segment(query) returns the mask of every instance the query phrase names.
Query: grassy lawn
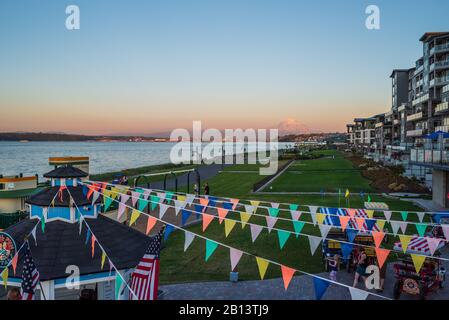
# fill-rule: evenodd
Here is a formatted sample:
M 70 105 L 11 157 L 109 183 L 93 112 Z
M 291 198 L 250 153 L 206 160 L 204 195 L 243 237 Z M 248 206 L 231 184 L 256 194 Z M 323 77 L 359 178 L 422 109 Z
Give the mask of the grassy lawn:
M 297 238 L 291 235 L 284 248 L 280 250 L 276 230 L 269 233 L 267 229 L 263 230 L 254 244 L 252 243 L 249 225 L 242 230 L 241 226 L 238 222 L 227 239 L 224 235 L 224 224 L 220 224 L 215 219 L 203 234 L 201 224 L 187 228 L 193 232 L 230 246 L 307 272 L 316 273 L 324 271 L 321 256 L 321 245 L 312 257 L 310 253 L 308 238 L 301 236 Z M 207 263 L 204 261 L 205 249 L 205 241 L 197 238 L 185 253 L 183 252 L 184 242 L 184 232 L 174 232 L 166 243 L 166 248 L 162 251 L 161 262 L 160 280 L 162 284 L 186 282 L 228 280 L 230 268 L 229 249 L 219 246 Z M 251 194 L 252 185 L 262 178 L 258 173 L 241 173 L 223 172 L 208 180 L 212 195 L 252 200 L 272 201 L 282 203 L 295 203 L 301 205 L 300 209 L 308 209 L 302 205 L 316 205 L 332 207 L 346 207 L 346 201 L 342 198 L 339 203 L 338 196 L 302 195 L 283 195 Z M 238 266 L 240 280 L 255 280 L 259 279 L 258 269 L 254 257 L 243 255 Z M 386 202 L 392 210 L 399 210 L 420 211 L 420 209 L 409 202 L 384 198 L 380 196 L 372 195 L 372 201 Z M 354 194 L 349 197 L 349 207 L 362 208 L 365 200 L 358 195 Z M 265 278 L 281 277 L 280 269 L 276 266 L 270 265 Z M 291 221 L 277 221 L 275 228 L 293 231 Z M 307 223 L 301 233 L 319 235 L 319 229 Z M 265 226 L 267 221 L 262 217 L 252 217 L 249 222 Z M 291 219 L 289 212 L 281 211 L 279 217 Z M 228 218 L 239 220 L 239 215 L 235 213 L 229 213 Z M 301 220 L 312 222 L 310 215 L 303 214 Z M 409 221 L 418 221 L 416 214 L 409 214 Z M 401 220 L 400 212 L 393 213 L 393 219 Z M 337 159 L 342 166 L 347 166 L 345 159 Z M 257 214 L 267 214 L 266 210 L 259 208 Z M 416 233 L 410 226 L 407 233 Z M 233 166 L 229 166 L 226 171 L 233 171 Z M 321 162 L 330 168 L 330 162 Z M 392 245 L 395 240 L 391 239 L 388 245 Z M 280 208 L 288 208 L 285 204 Z M 393 253 L 390 258 L 395 259 Z M 366 180 L 361 182 L 367 184 Z
M 352 163 L 344 158 L 340 152 L 332 150 L 318 152 L 327 157 L 310 160 L 300 160 L 296 161 L 279 177 L 263 191 L 284 192 L 319 192 L 323 190 L 327 192 L 338 192 L 338 189 L 344 190 L 348 189 L 353 192 L 359 193 L 360 191 L 369 192 L 374 191 L 370 185 L 368 180 L 362 177 L 360 171 L 353 167 Z

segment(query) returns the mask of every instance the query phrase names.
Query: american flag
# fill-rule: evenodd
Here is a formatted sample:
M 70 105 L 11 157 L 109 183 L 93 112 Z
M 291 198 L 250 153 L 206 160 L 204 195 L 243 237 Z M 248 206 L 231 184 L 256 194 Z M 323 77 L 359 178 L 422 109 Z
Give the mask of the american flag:
M 152 237 L 148 248 L 137 266 L 131 276 L 131 284 L 130 286 L 133 293 L 130 293 L 129 300 L 156 300 L 158 292 L 159 262 L 159 258 L 162 239 L 164 228 L 162 228 L 157 235 Z
M 28 241 L 25 246 L 25 255 L 23 265 L 22 278 L 22 282 L 21 286 L 22 290 L 22 300 L 33 300 L 35 295 L 35 289 L 39 281 L 39 273 L 34 263 L 29 246 Z

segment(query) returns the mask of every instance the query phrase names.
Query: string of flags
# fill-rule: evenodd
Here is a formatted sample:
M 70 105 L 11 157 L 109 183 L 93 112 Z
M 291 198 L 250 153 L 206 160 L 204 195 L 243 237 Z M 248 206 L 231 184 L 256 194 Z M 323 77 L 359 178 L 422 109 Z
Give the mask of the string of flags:
M 213 255 L 219 246 L 229 249 L 231 266 L 233 271 L 243 255 L 246 255 L 255 258 L 261 280 L 263 280 L 270 265 L 275 265 L 279 267 L 281 272 L 285 290 L 287 290 L 292 279 L 295 273 L 300 273 L 312 277 L 316 292 L 317 299 L 321 299 L 330 284 L 334 284 L 348 288 L 351 296 L 354 299 L 366 299 L 369 294 L 383 299 L 388 299 L 390 298 L 378 294 L 354 288 L 348 285 L 328 279 L 297 269 L 286 266 L 274 261 L 260 257 L 242 250 L 237 249 L 220 242 L 208 238 L 204 236 L 187 230 L 180 226 L 177 226 L 170 223 L 159 218 L 151 216 L 149 214 L 125 204 L 128 209 L 140 211 L 140 214 L 144 214 L 150 218 L 160 222 L 166 225 L 165 234 L 165 239 L 167 239 L 167 234 L 169 234 L 175 229 L 184 231 L 185 236 L 184 251 L 187 251 L 195 238 L 199 238 L 205 240 L 205 261 L 207 262 Z M 118 203 L 119 202 L 116 198 L 112 200 Z
M 293 221 L 295 232 L 274 228 L 278 233 L 280 248 L 282 249 L 291 234 L 295 233 L 297 238 L 300 235 L 308 237 L 312 256 L 321 242 L 325 240 L 329 231 L 333 226 L 320 224 L 324 221 L 318 221 L 321 237 L 318 237 L 300 233 L 306 221 Z M 375 247 L 361 244 L 353 243 L 358 231 L 346 229 L 350 242 L 340 240 L 332 239 L 332 241 L 340 242 L 350 253 L 354 245 L 358 246 L 375 248 L 377 255 L 379 264 L 381 267 L 391 251 L 398 252 L 402 250 L 392 250 L 380 248 L 380 244 L 387 233 L 380 231 L 371 231 L 375 242 Z M 233 201 L 231 205 L 227 206 L 227 209 L 217 207 L 220 224 L 225 220 L 225 233 L 227 237 L 236 223 L 241 223 L 243 229 L 246 224 L 251 214 L 245 216 L 246 213 L 240 212 L 245 215 L 241 221 L 224 218 L 229 210 L 235 207 L 237 202 Z M 269 211 L 270 216 L 265 216 L 267 221 L 267 227 L 263 226 L 250 224 L 252 240 L 255 241 L 260 233 L 266 227 L 270 233 L 277 220 L 277 215 L 279 211 L 277 204 L 273 204 Z M 214 218 L 214 216 L 203 213 L 205 206 L 195 206 L 196 215 L 203 215 L 203 232 Z M 426 255 L 410 253 L 418 272 L 422 265 L 421 261 L 425 261 Z M 425 237 L 429 239 L 429 248 L 432 256 L 443 239 Z M 413 236 L 405 235 L 401 235 L 399 238 L 402 248 L 403 253 L 406 254 L 407 247 Z M 182 208 L 183 220 L 185 222 L 193 211 Z M 131 225 L 135 222 L 140 214 L 137 210 L 133 210 L 131 218 Z M 167 209 L 168 205 L 162 203 L 160 218 L 162 218 Z M 360 218 L 356 218 L 359 225 L 366 220 Z M 341 220 L 347 219 L 346 226 L 350 217 L 344 217 L 340 216 Z M 154 200 L 161 201 L 165 197 L 161 196 Z M 437 257 L 430 257 L 436 259 L 447 260 L 449 259 Z M 318 217 L 323 217 L 326 215 L 317 213 Z M 345 222 L 342 220 L 342 226 L 345 230 Z M 135 194 L 140 195 L 142 191 Z M 294 210 L 296 205 L 292 205 Z M 177 212 L 181 209 L 179 206 Z

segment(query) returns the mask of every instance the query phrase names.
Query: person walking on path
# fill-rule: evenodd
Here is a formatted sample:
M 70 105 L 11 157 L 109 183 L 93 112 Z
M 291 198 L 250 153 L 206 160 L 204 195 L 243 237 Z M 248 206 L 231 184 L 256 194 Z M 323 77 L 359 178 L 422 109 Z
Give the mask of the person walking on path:
M 336 254 L 332 257 L 327 257 L 328 263 L 328 267 L 329 273 L 330 271 L 329 278 L 333 281 L 337 281 L 337 273 L 339 269 L 339 265 L 340 261 L 339 256 L 340 255 Z
M 366 270 L 368 263 L 367 261 L 368 259 L 364 249 L 362 248 L 357 258 L 357 264 L 353 287 L 356 287 L 361 277 L 364 281 L 366 277 Z
M 195 195 L 197 195 L 198 197 L 199 193 L 199 188 L 197 184 L 195 184 L 194 187 L 194 191 Z
M 204 193 L 205 195 L 209 195 L 210 193 L 210 188 L 207 182 L 206 181 L 204 189 Z

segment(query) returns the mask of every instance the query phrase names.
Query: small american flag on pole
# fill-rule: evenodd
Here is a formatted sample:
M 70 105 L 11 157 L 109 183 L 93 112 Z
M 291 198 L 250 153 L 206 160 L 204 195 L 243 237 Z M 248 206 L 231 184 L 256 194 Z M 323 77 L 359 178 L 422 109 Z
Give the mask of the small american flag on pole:
M 39 273 L 34 263 L 29 246 L 28 241 L 25 246 L 25 253 L 23 265 L 22 276 L 22 282 L 21 286 L 22 290 L 22 300 L 33 300 L 35 296 L 35 289 L 39 281 Z
M 162 237 L 165 228 L 162 228 L 157 235 L 152 237 L 148 248 L 143 257 L 131 275 L 131 289 L 133 293 L 130 293 L 129 298 L 131 300 L 157 300 L 158 290 L 159 264 L 159 260 Z

